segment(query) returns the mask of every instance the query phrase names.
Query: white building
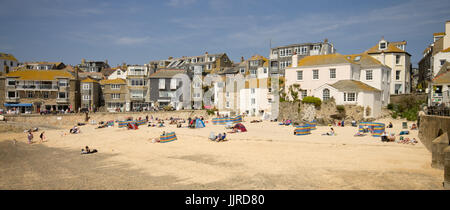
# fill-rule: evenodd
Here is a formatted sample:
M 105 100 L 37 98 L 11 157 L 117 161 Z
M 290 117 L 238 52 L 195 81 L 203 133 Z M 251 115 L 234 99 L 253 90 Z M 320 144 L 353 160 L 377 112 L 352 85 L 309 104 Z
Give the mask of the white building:
M 18 62 L 16 58 L 14 56 L 10 54 L 0 53 L 0 74 L 4 74 L 8 73 L 13 69 L 11 68 L 16 67 L 18 66 Z
M 439 50 L 433 54 L 432 63 L 432 69 L 433 73 L 432 77 L 435 77 L 442 67 L 446 62 L 450 61 L 450 21 L 447 21 L 445 27 L 445 32 L 443 33 L 435 33 L 434 36 L 435 44 L 436 42 L 435 50 Z
M 126 80 L 127 76 L 127 70 L 123 70 L 119 68 L 117 69 L 116 69 L 106 78 L 109 80 L 119 79 L 123 79 Z
M 333 97 L 337 104 L 353 104 L 362 106 L 365 108 L 370 107 L 372 111 L 365 117 L 375 117 L 379 116 L 382 106 L 389 103 L 390 68 L 367 55 L 368 54 L 348 55 L 337 54 L 310 56 L 306 57 L 298 61 L 298 58 L 295 54 L 292 59 L 292 67 L 286 68 L 285 87 L 286 93 L 291 85 L 296 84 L 300 85 L 301 93 L 300 99 L 309 96 L 319 97 L 322 101 L 327 100 Z
M 406 47 L 406 41 L 400 42 L 389 42 L 383 39 L 378 42 L 379 43 L 365 52 L 379 61 L 384 65 L 388 66 L 392 69 L 390 89 L 390 94 L 405 94 L 410 93 L 411 87 L 411 66 L 410 59 L 411 55 L 405 51 Z

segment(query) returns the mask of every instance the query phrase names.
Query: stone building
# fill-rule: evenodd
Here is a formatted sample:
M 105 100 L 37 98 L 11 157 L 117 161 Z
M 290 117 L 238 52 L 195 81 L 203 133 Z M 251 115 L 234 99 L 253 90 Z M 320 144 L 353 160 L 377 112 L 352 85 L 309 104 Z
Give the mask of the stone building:
M 98 81 L 89 77 L 85 79 L 80 81 L 81 102 L 81 108 L 84 109 L 88 109 L 89 111 L 93 111 L 98 109 L 99 107 L 103 105 L 104 104 L 99 103 L 101 102 L 101 89 L 100 85 Z
M 64 110 L 76 110 L 79 106 L 78 83 L 75 77 L 67 71 L 61 70 L 19 70 L 6 74 L 4 78 L 4 92 L 5 96 L 4 103 L 0 104 L 0 108 L 7 110 L 16 110 L 21 113 L 38 113 L 42 111 L 49 111 L 53 110 L 57 111 Z
M 127 84 L 126 80 L 119 78 L 115 79 L 101 80 L 100 82 L 104 103 L 106 110 L 110 112 L 116 112 L 120 111 L 121 112 L 125 111 L 125 107 L 127 99 L 128 92 L 127 88 Z
M 79 69 L 84 72 L 100 72 L 104 69 L 106 68 L 110 68 L 110 67 L 107 60 L 103 61 L 87 61 L 84 59 L 82 59 L 81 64 L 78 65 Z
M 184 95 L 180 94 L 178 100 L 172 100 L 177 95 L 177 91 L 182 87 L 182 79 L 175 76 L 178 75 L 185 75 L 187 74 L 186 70 L 178 69 L 162 69 L 157 71 L 149 76 L 150 80 L 150 101 L 152 102 L 152 106 L 158 104 L 159 107 L 162 107 L 170 105 L 175 109 L 179 110 L 179 109 L 183 108 L 182 104 L 183 100 L 183 96 Z M 190 84 L 187 84 L 186 88 L 190 88 Z
M 126 75 L 128 93 L 127 97 L 125 111 L 137 111 L 147 109 L 147 110 L 151 108 L 149 89 L 149 78 L 150 70 L 147 65 L 134 65 L 129 67 L 128 65 Z

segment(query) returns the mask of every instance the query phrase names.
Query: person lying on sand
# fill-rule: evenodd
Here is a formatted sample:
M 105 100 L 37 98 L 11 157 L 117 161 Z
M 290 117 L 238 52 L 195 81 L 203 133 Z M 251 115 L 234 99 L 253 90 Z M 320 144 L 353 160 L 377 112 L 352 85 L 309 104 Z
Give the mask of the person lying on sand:
M 253 120 L 249 123 L 257 123 L 262 122 L 262 120 Z
M 226 133 L 221 134 L 223 135 L 219 134 L 216 141 L 219 142 L 220 141 L 224 141 L 226 138 Z
M 326 135 L 331 136 L 335 135 L 335 132 L 333 128 L 330 128 L 332 129 L 328 132 L 324 134 L 321 135 Z
M 359 132 L 358 132 L 353 136 L 358 137 L 366 136 L 367 135 Z
M 91 149 L 87 146 L 86 145 L 85 149 L 81 149 L 81 154 L 90 154 L 98 152 L 96 149 L 90 150 Z

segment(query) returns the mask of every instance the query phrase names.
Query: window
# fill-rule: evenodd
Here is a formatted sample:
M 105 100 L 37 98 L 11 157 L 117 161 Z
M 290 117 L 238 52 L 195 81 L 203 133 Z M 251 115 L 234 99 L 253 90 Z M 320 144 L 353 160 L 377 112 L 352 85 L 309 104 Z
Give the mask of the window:
M 255 94 L 255 88 L 251 88 L 251 94 Z
M 278 51 L 277 50 L 273 50 L 272 53 L 273 55 L 277 55 L 278 53 Z
M 117 75 L 121 75 L 121 70 L 118 70 L 117 73 Z
M 297 80 L 299 81 L 303 80 L 303 71 L 297 71 Z
M 58 98 L 64 99 L 67 98 L 66 92 L 58 92 Z M 88 99 L 86 99 L 84 100 L 89 100 L 89 96 L 90 95 L 85 95 L 83 96 L 88 96 Z
M 254 98 L 251 99 L 251 104 L 256 104 L 256 99 Z
M 259 62 L 257 59 L 256 61 L 252 61 L 250 62 L 250 66 L 258 66 Z
M 85 90 L 89 90 L 90 89 L 90 85 L 88 84 L 83 84 L 83 89 Z
M 16 81 L 14 80 L 8 80 L 8 85 L 12 86 L 16 85 Z
M 257 70 L 250 70 L 251 75 L 256 75 L 257 74 Z
M 120 99 L 120 94 L 114 93 L 115 94 L 111 94 L 111 98 L 114 99 Z
M 130 82 L 131 82 L 131 86 L 144 86 L 146 85 L 144 79 L 131 79 Z
M 111 89 L 120 89 L 120 85 L 118 84 L 111 84 Z
M 267 68 L 263 68 L 264 75 L 265 74 L 267 73 Z
M 400 55 L 396 55 L 396 64 L 400 64 L 400 60 L 401 56 Z
M 230 108 L 230 104 L 228 100 L 226 103 L 226 108 Z
M 373 71 L 371 70 L 366 70 L 366 80 L 373 80 Z
M 336 77 L 336 69 L 330 69 L 330 79 L 335 79 Z
M 230 96 L 229 92 L 226 92 L 226 97 L 228 98 Z
M 319 70 L 313 70 L 313 79 L 317 80 L 318 78 L 319 80 Z
M 212 65 L 210 64 L 208 64 L 207 67 L 208 70 L 211 70 L 212 69 Z
M 351 102 L 356 101 L 356 93 L 344 93 L 344 101 L 348 101 Z
M 199 93 L 194 93 L 193 96 L 194 94 L 194 98 L 201 98 L 201 94 Z
M 280 57 L 284 57 L 285 55 L 285 49 L 281 49 L 280 52 Z
M 441 59 L 440 62 L 440 64 L 441 66 L 445 64 L 446 60 L 445 59 Z
M 176 89 L 177 87 L 177 80 L 175 79 L 171 79 L 170 82 L 170 88 L 172 89 Z
M 67 80 L 59 80 L 58 82 L 58 86 L 63 87 L 69 86 L 67 84 Z
M 33 98 L 33 92 L 29 91 L 27 93 L 27 97 L 29 98 Z
M 243 74 L 245 73 L 245 68 L 240 68 L 240 73 Z
M 159 89 L 165 89 L 165 79 L 159 79 Z
M 324 89 L 323 92 L 323 101 L 329 100 L 330 98 L 330 93 L 329 89 Z
M 44 98 L 46 99 L 49 98 L 49 92 L 42 92 L 43 99 Z
M 396 71 L 396 77 L 395 75 L 396 79 L 396 80 L 400 80 L 400 75 L 401 71 L 399 70 Z
M 306 97 L 307 95 L 307 90 L 301 90 L 302 98 Z
M 16 98 L 16 92 L 14 91 L 8 91 L 8 98 Z
M 90 100 L 90 95 L 83 95 L 83 100 Z
M 386 49 L 386 42 L 380 42 L 379 47 L 380 50 L 382 50 Z
M 304 55 L 307 54 L 308 48 L 309 47 L 304 46 L 300 48 L 300 54 Z
M 314 45 L 313 50 L 320 50 L 320 45 Z

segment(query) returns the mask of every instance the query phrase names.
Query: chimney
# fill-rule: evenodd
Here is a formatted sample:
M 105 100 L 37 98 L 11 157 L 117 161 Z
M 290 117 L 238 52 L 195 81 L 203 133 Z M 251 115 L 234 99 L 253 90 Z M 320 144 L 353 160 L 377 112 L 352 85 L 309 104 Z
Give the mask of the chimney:
M 326 38 L 325 37 L 324 43 L 328 43 L 328 39 Z
M 297 67 L 298 65 L 298 56 L 296 52 L 294 52 L 294 55 L 292 57 L 292 67 Z
M 241 62 L 244 62 L 244 57 L 242 55 L 241 60 Z
M 208 52 L 205 52 L 206 55 L 208 55 Z
M 84 57 L 81 61 L 81 65 L 82 63 L 84 66 L 85 62 L 85 60 Z
M 108 60 L 106 58 L 105 63 L 108 64 Z

